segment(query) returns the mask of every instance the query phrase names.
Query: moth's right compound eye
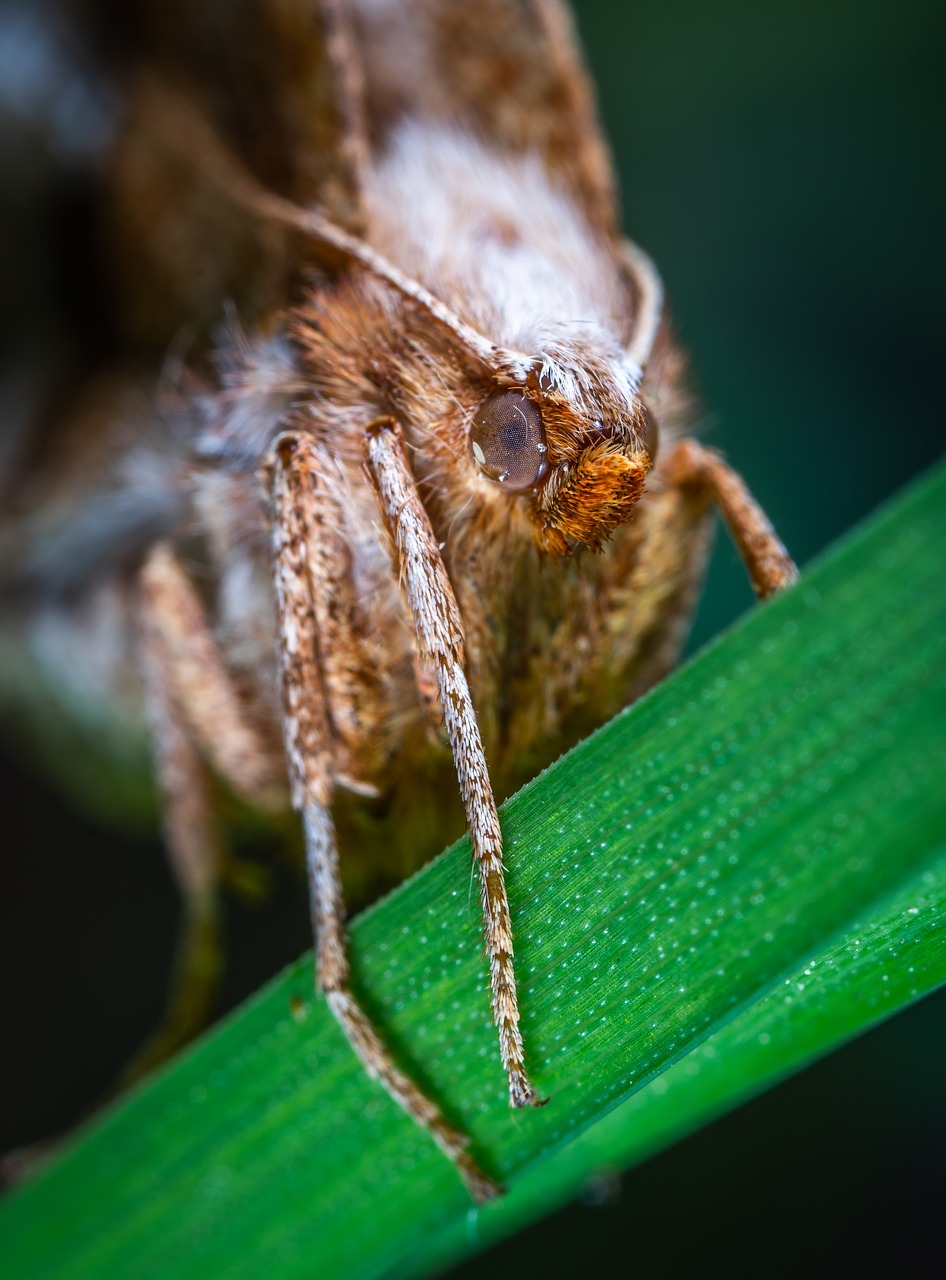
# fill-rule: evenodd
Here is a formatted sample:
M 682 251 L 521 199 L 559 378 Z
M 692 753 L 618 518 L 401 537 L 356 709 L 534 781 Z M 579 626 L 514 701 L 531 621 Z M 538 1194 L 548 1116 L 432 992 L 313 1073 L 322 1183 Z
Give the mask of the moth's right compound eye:
M 548 472 L 547 447 L 540 408 L 530 398 L 518 392 L 509 391 L 492 394 L 478 407 L 470 431 L 470 446 L 475 460 L 483 474 L 510 492 L 523 492 L 535 488 Z

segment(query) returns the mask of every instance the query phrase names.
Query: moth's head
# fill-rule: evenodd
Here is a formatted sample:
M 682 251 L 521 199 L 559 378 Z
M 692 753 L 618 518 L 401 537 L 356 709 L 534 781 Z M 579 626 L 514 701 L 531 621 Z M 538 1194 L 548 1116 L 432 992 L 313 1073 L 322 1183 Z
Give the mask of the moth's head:
M 469 446 L 478 472 L 513 499 L 528 502 L 539 546 L 555 557 L 567 556 L 583 545 L 599 550 L 611 533 L 630 519 L 656 454 L 657 426 L 637 393 L 636 371 L 619 362 L 578 362 L 548 357 L 503 376 L 473 411 L 469 429 Z

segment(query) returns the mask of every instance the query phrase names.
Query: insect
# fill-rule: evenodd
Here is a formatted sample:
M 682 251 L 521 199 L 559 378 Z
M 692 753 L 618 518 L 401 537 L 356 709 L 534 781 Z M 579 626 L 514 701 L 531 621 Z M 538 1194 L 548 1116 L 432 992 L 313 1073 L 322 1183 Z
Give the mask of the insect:
M 35 449 L 7 524 L 3 627 L 46 671 L 62 703 L 81 717 L 92 699 L 123 732 L 146 723 L 163 800 L 168 851 L 185 903 L 180 975 L 161 1034 L 137 1070 L 197 1030 L 212 999 L 219 949 L 217 902 L 224 868 L 214 778 L 274 819 L 292 809 L 302 825 L 316 945 L 316 981 L 364 1066 L 447 1153 L 477 1201 L 500 1190 L 358 1005 L 349 983 L 342 882 L 347 857 L 399 871 L 414 865 L 454 833 L 460 799 L 478 871 L 492 1011 L 512 1107 L 542 1105 L 520 1032 L 513 940 L 495 800 L 656 680 L 674 663 L 700 580 L 713 505 L 722 510 L 760 597 L 793 580 L 792 561 L 735 471 L 685 433 L 691 410 L 656 271 L 644 253 L 621 237 L 611 168 L 566 10 L 555 0 L 387 3 L 383 0 L 249 0 L 195 14 L 139 8 L 105 95 L 94 152 L 96 212 L 113 276 L 104 333 L 59 415 L 37 416 Z

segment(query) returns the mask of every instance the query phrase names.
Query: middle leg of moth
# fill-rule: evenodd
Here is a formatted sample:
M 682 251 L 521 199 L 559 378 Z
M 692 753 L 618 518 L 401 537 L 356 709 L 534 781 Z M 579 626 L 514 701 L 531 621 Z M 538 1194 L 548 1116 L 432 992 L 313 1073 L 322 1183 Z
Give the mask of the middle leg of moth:
M 335 832 L 331 811 L 336 781 L 336 752 L 319 649 L 318 618 L 329 616 L 335 586 L 322 570 L 327 562 L 314 544 L 315 531 L 324 524 L 317 507 L 321 500 L 318 456 L 312 438 L 302 433 L 286 433 L 277 440 L 270 466 L 274 557 L 284 715 L 284 735 L 293 807 L 302 814 L 316 950 L 316 981 L 367 1073 L 380 1081 L 393 1099 L 430 1134 L 456 1166 L 474 1200 L 481 1202 L 500 1194 L 502 1189 L 480 1169 L 467 1150 L 469 1138 L 448 1123 L 440 1110 L 398 1066 L 351 990 L 344 905 Z

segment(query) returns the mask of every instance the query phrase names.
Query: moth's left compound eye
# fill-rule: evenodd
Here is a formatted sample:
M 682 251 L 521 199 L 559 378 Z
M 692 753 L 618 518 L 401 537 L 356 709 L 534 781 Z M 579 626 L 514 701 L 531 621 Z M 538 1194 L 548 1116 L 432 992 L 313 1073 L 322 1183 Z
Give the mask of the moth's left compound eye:
M 521 393 L 509 391 L 493 394 L 478 407 L 470 431 L 470 445 L 475 461 L 486 476 L 511 492 L 522 492 L 532 489 L 542 481 L 548 469 L 547 448 L 540 409 L 533 401 Z

